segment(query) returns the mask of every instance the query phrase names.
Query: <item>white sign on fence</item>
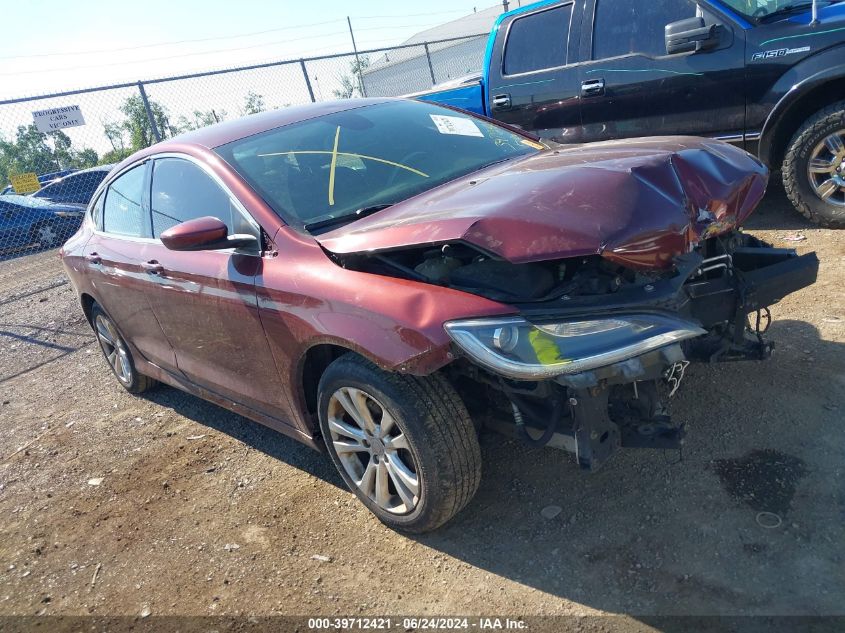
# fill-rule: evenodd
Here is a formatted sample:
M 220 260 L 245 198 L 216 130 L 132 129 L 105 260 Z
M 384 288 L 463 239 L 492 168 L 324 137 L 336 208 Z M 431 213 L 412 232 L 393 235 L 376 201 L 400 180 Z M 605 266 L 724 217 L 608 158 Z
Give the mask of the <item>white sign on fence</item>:
M 39 132 L 46 133 L 54 132 L 63 128 L 86 125 L 80 107 L 77 105 L 62 107 L 36 111 L 32 113 L 34 122 Z

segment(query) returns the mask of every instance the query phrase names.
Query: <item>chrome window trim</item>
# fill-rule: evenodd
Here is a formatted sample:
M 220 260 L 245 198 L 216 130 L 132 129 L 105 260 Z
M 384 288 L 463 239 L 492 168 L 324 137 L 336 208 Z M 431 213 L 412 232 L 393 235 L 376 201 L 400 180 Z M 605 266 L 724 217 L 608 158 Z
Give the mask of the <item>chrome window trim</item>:
M 186 153 L 169 151 L 160 153 L 149 155 L 131 163 L 112 176 L 103 181 L 93 197 L 86 214 L 88 220 L 95 235 L 132 242 L 162 244 L 159 238 L 136 237 L 121 235 L 100 230 L 95 226 L 92 218 L 93 206 L 100 195 L 105 195 L 105 190 L 116 180 L 128 171 L 149 161 L 154 161 L 158 159 L 173 158 L 187 160 L 199 168 L 214 181 L 233 202 L 236 209 L 248 223 L 254 228 L 260 241 L 262 230 L 261 227 L 221 178 L 208 167 L 194 157 Z M 238 253 L 254 255 L 261 255 L 261 247 L 256 253 L 239 249 L 218 249 L 218 252 L 227 253 Z M 152 184 L 154 174 L 150 174 L 150 188 Z
M 218 175 L 214 172 L 206 165 L 190 155 L 177 152 L 170 151 L 147 157 L 154 161 L 159 159 L 172 158 L 187 160 L 199 168 L 216 183 L 231 200 L 235 203 L 235 207 L 241 215 L 255 230 L 259 239 L 261 234 L 261 227 L 246 209 L 240 201 Z M 154 166 L 150 181 L 152 187 L 154 183 Z M 154 241 L 161 242 L 157 238 L 153 238 Z M 227 250 L 235 250 L 233 249 L 224 249 Z

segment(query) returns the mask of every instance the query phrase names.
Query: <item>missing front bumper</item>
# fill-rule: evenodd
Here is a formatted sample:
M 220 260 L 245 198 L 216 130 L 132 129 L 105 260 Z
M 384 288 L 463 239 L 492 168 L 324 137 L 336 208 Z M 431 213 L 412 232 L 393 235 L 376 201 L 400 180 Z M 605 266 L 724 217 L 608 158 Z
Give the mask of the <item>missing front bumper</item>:
M 790 294 L 815 282 L 819 265 L 815 252 L 800 256 L 791 250 L 770 248 L 759 244 L 734 249 L 730 254 L 707 259 L 689 257 L 672 287 L 661 293 L 650 290 L 649 304 L 656 310 L 670 310 L 699 324 L 708 331 L 707 335 L 664 347 L 624 361 L 577 374 L 561 375 L 538 384 L 547 384 L 548 394 L 566 403 L 566 414 L 554 420 L 535 415 L 516 429 L 524 435 L 529 430 L 533 437 L 555 425 L 548 444 L 574 452 L 581 469 L 596 471 L 621 447 L 680 449 L 685 433 L 684 424 L 673 424 L 664 405 L 677 389 L 688 361 L 717 362 L 766 359 L 770 356 L 774 345 L 762 337 L 771 319 L 768 308 Z M 630 297 L 625 297 L 619 308 L 631 309 Z M 510 399 L 517 406 L 524 395 Z M 500 381 L 502 389 L 508 396 L 509 387 Z

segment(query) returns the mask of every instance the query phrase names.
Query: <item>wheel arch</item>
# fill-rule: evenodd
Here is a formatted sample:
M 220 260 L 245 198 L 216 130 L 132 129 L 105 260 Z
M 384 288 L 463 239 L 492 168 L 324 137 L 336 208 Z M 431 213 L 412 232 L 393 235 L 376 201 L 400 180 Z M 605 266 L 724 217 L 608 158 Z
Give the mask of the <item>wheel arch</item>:
M 315 422 L 317 413 L 317 395 L 319 382 L 324 372 L 334 360 L 347 353 L 356 353 L 351 348 L 332 343 L 318 343 L 308 348 L 301 357 L 297 367 L 296 382 L 302 411 L 310 418 L 314 429 L 319 428 Z
M 779 168 L 785 156 L 789 142 L 795 133 L 807 119 L 817 112 L 837 101 L 845 100 L 845 63 L 824 70 L 794 86 L 779 101 L 768 116 L 761 133 L 758 155 L 760 159 L 773 169 Z
M 82 309 L 88 323 L 93 327 L 92 319 L 92 315 L 93 305 L 97 303 L 93 296 L 85 292 L 81 293 L 79 298 Z
M 434 348 L 404 360 L 399 365 L 394 365 L 366 349 L 347 341 L 334 338 L 327 338 L 315 341 L 303 351 L 294 366 L 291 386 L 296 400 L 294 404 L 313 429 L 318 428 L 316 423 L 317 407 L 317 391 L 320 380 L 327 367 L 340 356 L 351 353 L 367 360 L 385 371 L 421 376 L 428 375 L 438 370 L 453 359 L 448 352 Z

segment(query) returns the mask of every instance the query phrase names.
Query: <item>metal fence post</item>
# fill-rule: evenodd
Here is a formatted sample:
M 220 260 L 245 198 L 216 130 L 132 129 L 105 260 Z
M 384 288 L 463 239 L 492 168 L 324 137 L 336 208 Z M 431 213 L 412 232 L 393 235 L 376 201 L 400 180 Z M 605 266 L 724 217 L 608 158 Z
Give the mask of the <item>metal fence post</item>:
M 347 16 L 347 20 L 353 47 L 359 78 L 361 95 L 366 98 L 367 94 L 366 88 L 364 81 L 361 63 L 350 20 L 349 16 Z
M 304 59 L 300 58 L 300 63 L 301 69 L 303 74 L 310 98 L 312 103 L 316 101 L 312 86 L 308 75 L 307 70 Z
M 437 83 L 436 80 L 429 48 L 428 42 L 424 42 L 424 47 L 431 78 L 432 86 L 433 86 Z
M 143 83 L 139 80 L 137 83 L 142 101 L 144 105 L 153 136 L 156 142 L 160 142 L 162 139 L 156 124 Z

